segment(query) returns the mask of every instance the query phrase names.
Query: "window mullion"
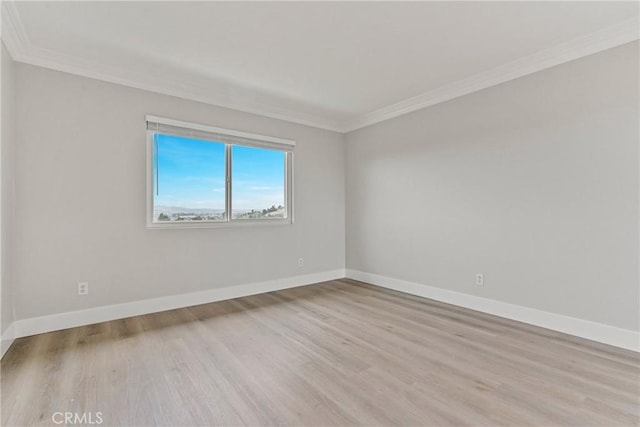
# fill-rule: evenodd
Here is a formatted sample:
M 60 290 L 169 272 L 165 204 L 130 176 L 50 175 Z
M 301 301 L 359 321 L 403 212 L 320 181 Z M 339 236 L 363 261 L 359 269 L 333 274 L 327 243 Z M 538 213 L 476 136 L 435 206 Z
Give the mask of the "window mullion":
M 232 153 L 232 148 L 231 144 L 225 144 L 226 174 L 225 197 L 226 222 L 230 222 L 232 215 L 231 209 L 232 201 L 231 191 L 232 193 L 231 171 L 232 163 L 231 159 Z
M 147 228 L 186 228 L 246 225 L 293 223 L 293 144 L 240 144 L 227 139 L 204 139 L 201 134 L 191 135 L 183 129 L 178 133 L 171 130 L 159 131 L 157 123 L 147 122 Z M 179 194 L 201 194 L 207 205 L 188 197 L 176 204 L 177 210 L 170 205 L 175 200 L 181 201 L 180 197 L 168 195 L 160 198 L 159 189 L 161 159 L 158 150 L 163 149 L 165 140 L 160 138 L 167 138 L 166 144 L 177 144 L 176 154 L 170 150 L 163 151 L 162 165 L 170 188 L 174 183 Z M 179 162 L 182 156 L 194 156 L 201 161 L 202 177 L 196 169 L 193 183 L 180 181 L 179 177 L 190 175 L 192 169 Z M 238 200 L 233 199 L 233 181 L 234 171 L 242 175 L 237 188 Z M 205 194 L 209 175 L 212 183 L 217 181 L 216 195 Z M 280 198 L 280 178 L 282 171 L 284 176 L 284 200 Z M 219 216 L 221 189 L 223 193 L 224 217 Z M 238 217 L 233 216 L 234 201 L 240 209 Z M 223 187 L 218 186 L 221 175 L 225 181 Z M 172 168 L 176 169 L 175 177 L 170 175 Z M 168 155 L 169 159 L 166 168 L 164 160 Z M 284 156 L 284 164 L 281 163 L 280 156 Z M 210 161 L 213 169 L 207 168 Z M 279 207 L 281 200 L 284 212 Z M 215 146 L 204 145 L 212 142 Z M 164 204 L 168 210 L 165 214 Z M 226 168 L 222 172 L 220 166 Z

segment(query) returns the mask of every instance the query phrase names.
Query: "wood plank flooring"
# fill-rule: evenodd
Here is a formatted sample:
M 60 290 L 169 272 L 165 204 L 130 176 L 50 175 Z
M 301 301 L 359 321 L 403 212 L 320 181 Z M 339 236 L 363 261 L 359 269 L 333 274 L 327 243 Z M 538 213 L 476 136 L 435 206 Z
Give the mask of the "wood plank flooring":
M 344 279 L 315 285 L 49 333 L 17 340 L 2 360 L 2 422 L 3 426 L 56 425 L 52 417 L 57 411 L 89 415 L 95 423 L 98 411 L 103 424 L 111 426 L 282 425 L 332 426 L 365 425 L 447 426 L 451 425 L 510 426 L 637 426 L 639 422 L 639 354 L 504 319 Z

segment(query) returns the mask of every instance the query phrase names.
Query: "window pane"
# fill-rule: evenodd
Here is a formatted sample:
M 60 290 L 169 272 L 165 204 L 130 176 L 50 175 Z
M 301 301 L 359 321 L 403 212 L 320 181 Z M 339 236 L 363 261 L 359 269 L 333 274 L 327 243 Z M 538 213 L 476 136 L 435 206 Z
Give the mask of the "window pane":
M 225 144 L 169 135 L 154 134 L 154 209 L 153 218 L 155 222 L 170 221 L 208 221 L 225 220 Z
M 286 153 L 281 151 L 241 146 L 232 146 L 232 219 L 266 219 L 285 218 L 285 165 Z

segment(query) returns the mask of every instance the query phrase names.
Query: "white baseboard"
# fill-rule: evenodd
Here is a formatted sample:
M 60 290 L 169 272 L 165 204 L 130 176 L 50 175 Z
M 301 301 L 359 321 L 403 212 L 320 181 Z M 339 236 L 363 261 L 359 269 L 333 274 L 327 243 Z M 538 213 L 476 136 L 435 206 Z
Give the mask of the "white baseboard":
M 8 340 L 43 333 L 102 322 L 163 311 L 230 299 L 312 284 L 326 281 L 345 278 L 345 269 L 335 270 L 247 284 L 219 288 L 196 292 L 130 302 L 44 316 L 13 321 L 11 335 L 6 334 Z M 3 352 L 5 340 L 3 335 Z
M 518 321 L 623 348 L 635 351 L 640 351 L 640 333 L 599 323 L 481 297 L 351 269 L 338 269 L 329 271 L 228 287 L 99 307 L 14 321 L 2 335 L 0 353 L 1 358 L 16 338 L 112 320 L 191 306 L 302 286 L 346 277 L 394 290 L 435 300 Z
M 534 325 L 603 343 L 635 351 L 640 351 L 640 333 L 612 326 L 513 304 L 444 289 L 351 269 L 346 269 L 346 277 L 390 289 L 447 303 Z
M 14 329 L 14 323 L 12 322 L 2 335 L 0 341 L 0 359 L 3 357 L 13 342 L 15 338 Z

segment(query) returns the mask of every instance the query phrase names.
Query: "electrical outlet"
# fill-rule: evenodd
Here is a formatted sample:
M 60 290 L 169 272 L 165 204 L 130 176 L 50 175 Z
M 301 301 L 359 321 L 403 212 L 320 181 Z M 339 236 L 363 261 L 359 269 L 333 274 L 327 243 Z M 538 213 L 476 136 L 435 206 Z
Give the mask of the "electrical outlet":
M 88 282 L 79 282 L 78 285 L 78 295 L 80 296 L 84 296 L 88 294 L 89 292 L 89 286 Z
M 304 260 L 303 258 L 299 258 L 298 261 L 298 267 L 303 267 L 304 265 Z
M 480 286 L 484 286 L 484 274 L 480 273 L 479 273 L 477 274 L 476 275 L 476 285 Z

